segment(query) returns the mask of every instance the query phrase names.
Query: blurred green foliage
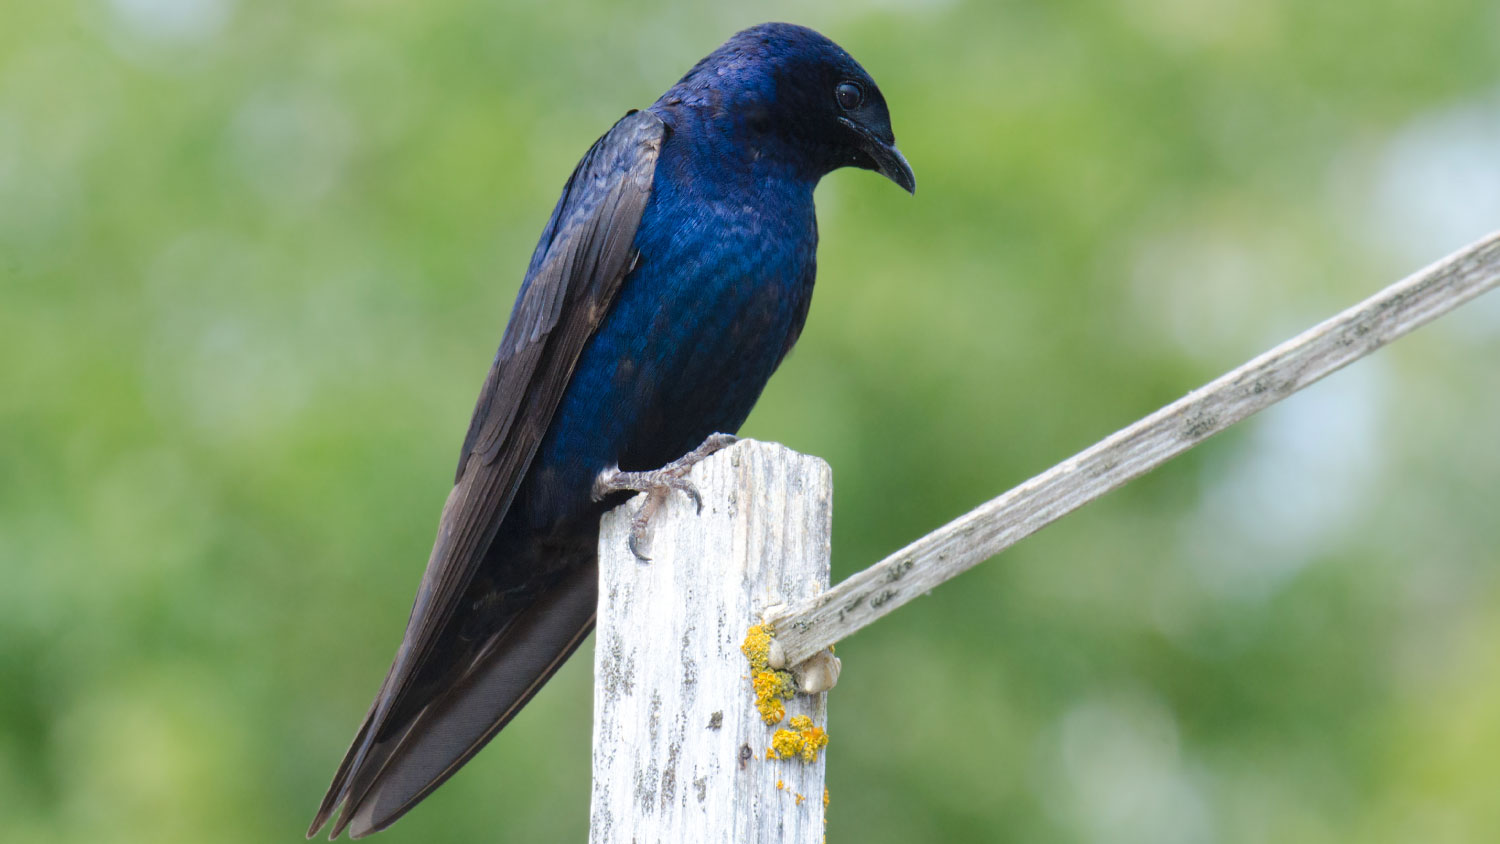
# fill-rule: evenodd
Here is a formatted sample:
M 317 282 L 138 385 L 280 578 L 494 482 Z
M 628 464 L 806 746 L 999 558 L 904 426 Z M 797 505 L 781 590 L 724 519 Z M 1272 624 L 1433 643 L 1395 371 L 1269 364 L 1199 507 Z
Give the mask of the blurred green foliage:
M 760 5 L 191 0 L 10 1 L 0 14 L 0 838 L 7 842 L 296 842 L 396 646 L 471 405 L 536 235 L 573 162 L 626 107 L 644 105 L 733 30 L 763 19 L 797 19 L 838 39 L 881 81 L 921 187 L 914 201 L 870 174 L 842 171 L 820 188 L 821 276 L 809 328 L 744 432 L 826 457 L 836 474 L 836 579 L 1358 298 L 1500 224 L 1500 12 L 1491 0 L 995 2 L 932 0 Z M 831 699 L 831 841 L 1426 842 L 1500 840 L 1500 365 L 1500 304 L 1493 294 L 1040 534 L 842 645 L 844 680 Z M 580 841 L 587 826 L 590 678 L 579 658 L 467 769 L 381 841 Z

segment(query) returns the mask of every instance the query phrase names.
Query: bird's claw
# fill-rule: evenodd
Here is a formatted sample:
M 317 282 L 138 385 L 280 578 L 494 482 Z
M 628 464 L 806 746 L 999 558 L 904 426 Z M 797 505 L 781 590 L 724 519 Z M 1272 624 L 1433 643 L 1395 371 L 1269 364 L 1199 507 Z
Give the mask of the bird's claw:
M 650 547 L 649 524 L 660 504 L 666 497 L 665 493 L 654 490 L 649 492 L 646 501 L 631 522 L 630 536 L 627 544 L 632 553 L 640 562 L 649 562 L 651 558 L 647 551 Z
M 682 493 L 691 500 L 695 508 L 695 514 L 701 514 L 703 505 L 701 496 L 694 485 L 689 482 L 684 478 L 670 477 L 665 482 L 667 486 Z
M 682 457 L 656 470 L 635 472 L 625 472 L 616 467 L 602 472 L 594 482 L 593 498 L 598 501 L 613 492 L 626 490 L 646 493 L 646 497 L 640 509 L 632 519 L 628 545 L 633 555 L 643 562 L 652 559 L 641 549 L 649 547 L 649 523 L 673 490 L 679 491 L 692 501 L 696 513 L 701 514 L 703 507 L 702 497 L 696 488 L 686 477 L 691 468 L 705 458 L 737 441 L 734 435 L 716 433 L 707 438 L 700 446 Z

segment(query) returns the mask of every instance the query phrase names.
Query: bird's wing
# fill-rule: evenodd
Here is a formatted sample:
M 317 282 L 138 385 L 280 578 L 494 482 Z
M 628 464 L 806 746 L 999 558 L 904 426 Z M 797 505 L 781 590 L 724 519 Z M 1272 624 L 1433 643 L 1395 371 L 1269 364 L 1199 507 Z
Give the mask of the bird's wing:
M 400 705 L 454 613 L 505 516 L 586 343 L 611 305 L 615 292 L 634 264 L 633 240 L 650 194 L 657 157 L 668 128 L 650 112 L 631 112 L 595 143 L 573 172 L 541 239 L 477 404 L 464 445 L 455 484 L 442 511 L 437 537 L 397 655 L 365 720 L 339 768 L 311 826 L 309 837 L 322 827 L 341 801 L 358 802 L 350 787 L 374 776 L 364 767 L 376 738 L 388 726 L 386 717 Z M 335 835 L 350 818 L 348 810 L 333 831 Z

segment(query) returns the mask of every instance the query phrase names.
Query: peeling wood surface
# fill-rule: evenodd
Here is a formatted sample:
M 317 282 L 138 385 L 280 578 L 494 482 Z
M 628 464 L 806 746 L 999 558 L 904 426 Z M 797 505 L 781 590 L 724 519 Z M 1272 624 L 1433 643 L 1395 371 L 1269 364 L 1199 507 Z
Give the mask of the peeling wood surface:
M 702 495 L 703 513 L 697 516 L 685 495 L 675 493 L 651 523 L 650 562 L 635 560 L 626 543 L 640 496 L 608 514 L 601 523 L 600 602 L 595 649 L 595 693 L 590 841 L 596 844 L 665 842 L 818 844 L 824 837 L 824 763 L 766 759 L 774 728 L 764 724 L 756 712 L 741 642 L 766 608 L 812 597 L 828 587 L 832 476 L 826 463 L 775 444 L 744 440 L 696 465 L 688 477 Z M 826 728 L 825 694 L 789 700 L 786 716 L 805 715 Z
M 1058 519 L 1156 467 L 1219 432 L 1500 284 L 1500 236 L 1498 232 L 1469 246 L 1301 334 L 916 541 L 820 595 L 791 604 L 767 617 L 789 661 L 796 664 Z

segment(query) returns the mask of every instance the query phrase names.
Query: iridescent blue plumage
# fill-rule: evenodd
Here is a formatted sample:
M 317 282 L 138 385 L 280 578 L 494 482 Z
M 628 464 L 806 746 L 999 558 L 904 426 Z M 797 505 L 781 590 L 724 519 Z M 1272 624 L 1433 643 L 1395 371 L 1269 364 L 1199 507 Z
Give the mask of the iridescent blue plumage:
M 697 148 L 713 129 L 691 112 L 667 123 L 675 128 L 662 148 L 652 195 L 634 242 L 641 259 L 582 355 L 533 466 L 557 471 L 556 485 L 538 491 L 536 527 L 583 503 L 593 477 L 612 464 L 628 470 L 652 469 L 686 453 L 714 431 L 736 432 L 801 328 L 811 299 L 817 235 L 812 203 L 813 182 L 767 160 L 731 183 Z
M 450 775 L 504 725 L 582 640 L 593 622 L 598 517 L 624 495 L 594 500 L 595 480 L 611 470 L 648 471 L 685 455 L 712 433 L 736 431 L 801 331 L 812 295 L 817 232 L 812 193 L 822 175 L 848 164 L 878 171 L 912 191 L 912 173 L 895 146 L 883 97 L 866 72 L 838 46 L 809 28 L 769 23 L 739 33 L 698 64 L 644 113 L 627 116 L 585 155 L 545 228 L 463 445 L 458 476 L 397 658 L 327 795 L 309 835 L 343 802 L 347 808 L 333 829 L 359 835 L 386 827 Z

